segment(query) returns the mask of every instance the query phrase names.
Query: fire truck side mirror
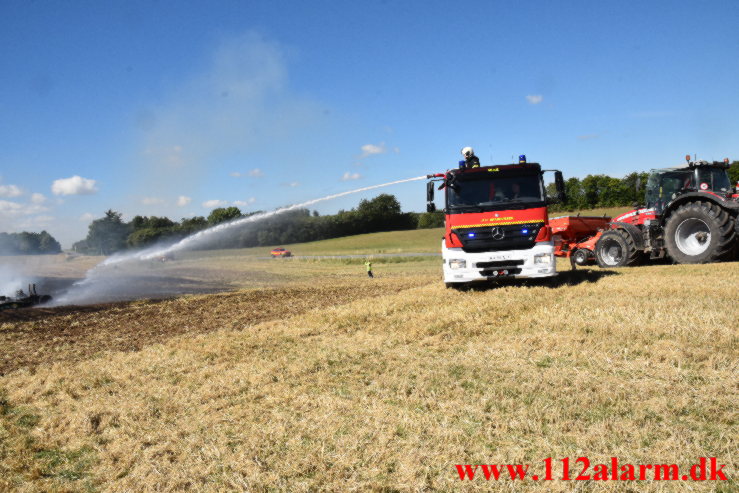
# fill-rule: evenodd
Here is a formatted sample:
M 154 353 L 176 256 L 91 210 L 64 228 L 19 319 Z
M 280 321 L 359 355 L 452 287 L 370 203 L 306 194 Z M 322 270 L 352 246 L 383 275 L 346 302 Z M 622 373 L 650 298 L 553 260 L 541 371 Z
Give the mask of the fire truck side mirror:
M 563 175 L 561 171 L 555 171 L 554 173 L 555 181 L 555 185 L 557 193 L 557 200 L 559 203 L 563 203 L 567 201 L 566 191 L 565 186 Z
M 427 182 L 427 212 L 432 212 L 436 211 L 436 207 L 434 201 L 434 182 Z

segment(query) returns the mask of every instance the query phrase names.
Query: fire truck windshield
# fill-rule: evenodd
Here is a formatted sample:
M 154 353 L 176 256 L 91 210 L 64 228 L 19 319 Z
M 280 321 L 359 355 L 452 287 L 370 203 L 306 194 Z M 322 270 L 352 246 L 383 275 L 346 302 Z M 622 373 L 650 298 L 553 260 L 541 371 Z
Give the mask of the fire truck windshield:
M 501 173 L 492 174 L 481 172 L 459 174 L 451 186 L 447 187 L 447 206 L 449 213 L 478 212 L 493 210 L 520 209 L 543 206 L 544 200 L 541 177 L 539 173 L 513 175 Z

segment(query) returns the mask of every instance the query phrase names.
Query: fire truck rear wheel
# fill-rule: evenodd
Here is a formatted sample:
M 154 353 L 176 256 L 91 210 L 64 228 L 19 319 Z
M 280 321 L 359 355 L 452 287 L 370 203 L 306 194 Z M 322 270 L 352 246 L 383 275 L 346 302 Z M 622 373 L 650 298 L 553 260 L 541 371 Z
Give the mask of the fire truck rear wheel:
M 629 233 L 620 229 L 604 232 L 596 244 L 595 249 L 596 259 L 600 267 L 605 268 L 614 268 L 632 266 L 637 265 L 641 257 L 641 251 L 636 248 L 634 240 Z
M 668 219 L 665 228 L 665 241 L 667 251 L 671 258 L 678 263 L 708 263 L 727 259 L 731 257 L 736 246 L 737 236 L 735 225 L 735 218 L 726 210 L 711 202 L 697 201 L 681 205 Z

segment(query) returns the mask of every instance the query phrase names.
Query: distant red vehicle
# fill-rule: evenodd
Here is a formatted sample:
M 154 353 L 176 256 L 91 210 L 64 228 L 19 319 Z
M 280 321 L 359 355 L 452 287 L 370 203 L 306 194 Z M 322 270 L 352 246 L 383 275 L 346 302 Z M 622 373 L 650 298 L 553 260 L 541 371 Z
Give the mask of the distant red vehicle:
M 270 254 L 272 258 L 285 257 L 291 257 L 292 255 L 290 251 L 285 249 L 286 248 L 276 248 L 272 250 L 271 250 Z

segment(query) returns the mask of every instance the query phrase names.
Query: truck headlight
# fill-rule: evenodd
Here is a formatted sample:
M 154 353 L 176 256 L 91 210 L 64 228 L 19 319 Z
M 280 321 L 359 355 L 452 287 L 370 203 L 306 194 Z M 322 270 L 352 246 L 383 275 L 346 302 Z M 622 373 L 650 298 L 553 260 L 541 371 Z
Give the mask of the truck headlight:
M 534 263 L 537 264 L 551 264 L 553 260 L 553 258 L 552 254 L 538 254 L 534 256 Z
M 459 269 L 466 268 L 466 260 L 462 259 L 451 259 L 453 260 L 449 260 L 449 267 L 452 269 Z

